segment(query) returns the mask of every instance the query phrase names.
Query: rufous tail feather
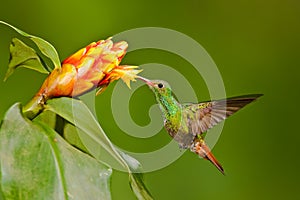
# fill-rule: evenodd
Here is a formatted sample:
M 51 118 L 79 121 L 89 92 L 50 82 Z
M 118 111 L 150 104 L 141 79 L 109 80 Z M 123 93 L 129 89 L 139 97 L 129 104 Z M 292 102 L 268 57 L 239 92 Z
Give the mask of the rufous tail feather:
M 203 139 L 199 139 L 197 138 L 194 142 L 193 146 L 191 147 L 191 151 L 195 152 L 197 154 L 203 158 L 210 161 L 222 174 L 225 174 L 222 166 L 211 152 L 211 151 L 207 145 L 205 143 Z

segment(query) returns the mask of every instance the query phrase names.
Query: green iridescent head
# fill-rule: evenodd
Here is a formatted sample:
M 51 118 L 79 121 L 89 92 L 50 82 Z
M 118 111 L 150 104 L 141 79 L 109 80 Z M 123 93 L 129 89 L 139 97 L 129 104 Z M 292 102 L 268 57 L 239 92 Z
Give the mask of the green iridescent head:
M 160 80 L 149 80 L 142 77 L 138 77 L 138 78 L 146 83 L 152 90 L 155 93 L 156 97 L 160 99 L 160 97 L 171 97 L 172 95 L 172 91 L 170 86 L 166 81 Z
M 172 95 L 172 91 L 170 86 L 166 81 L 160 80 L 149 80 L 139 76 L 138 78 L 143 81 L 148 85 L 155 95 L 157 101 L 162 112 L 163 112 L 163 116 L 167 119 L 171 120 L 172 119 L 176 121 L 175 124 L 180 124 L 181 117 L 181 107 L 180 105 Z

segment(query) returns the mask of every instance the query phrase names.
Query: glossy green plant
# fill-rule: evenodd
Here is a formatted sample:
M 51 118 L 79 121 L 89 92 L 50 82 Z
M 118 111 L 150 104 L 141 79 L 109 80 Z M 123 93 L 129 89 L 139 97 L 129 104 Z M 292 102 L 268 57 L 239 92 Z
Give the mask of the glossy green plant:
M 145 186 L 140 171 L 141 166 L 138 161 L 117 149 L 110 141 L 96 119 L 88 108 L 82 101 L 73 99 L 69 97 L 62 97 L 48 100 L 41 110 L 38 106 L 38 112 L 28 118 L 28 115 L 23 113 L 22 105 L 17 103 L 8 110 L 1 124 L 0 131 L 0 199 L 42 199 L 46 197 L 50 199 L 111 199 L 110 185 L 112 169 L 108 164 L 104 163 L 102 157 L 99 152 L 106 154 L 125 171 L 129 172 L 129 182 L 132 189 L 138 199 L 153 199 Z M 6 79 L 19 67 L 33 69 L 42 73 L 51 73 L 51 69 L 37 52 L 19 39 L 13 39 L 10 49 L 11 57 Z M 52 61 L 55 70 L 61 70 L 58 54 L 53 46 L 48 42 L 38 37 L 30 35 L 4 22 L 0 22 L 12 28 L 22 35 L 32 40 L 37 46 L 40 52 Z M 129 82 L 132 77 L 126 77 Z

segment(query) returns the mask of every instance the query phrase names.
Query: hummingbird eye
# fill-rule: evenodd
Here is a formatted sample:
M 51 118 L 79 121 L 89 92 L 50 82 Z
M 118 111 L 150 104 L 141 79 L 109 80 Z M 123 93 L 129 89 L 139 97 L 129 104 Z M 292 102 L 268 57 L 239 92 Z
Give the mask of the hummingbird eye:
M 161 83 L 160 82 L 157 86 L 159 87 L 157 88 L 163 88 L 165 86 Z

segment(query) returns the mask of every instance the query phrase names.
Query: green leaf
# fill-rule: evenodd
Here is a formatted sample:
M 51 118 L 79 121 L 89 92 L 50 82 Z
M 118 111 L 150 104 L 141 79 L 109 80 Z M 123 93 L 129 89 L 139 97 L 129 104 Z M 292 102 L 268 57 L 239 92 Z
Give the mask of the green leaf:
M 144 182 L 143 178 L 143 174 L 139 172 L 142 170 L 142 167 L 139 162 L 130 156 L 119 150 L 118 151 L 119 153 L 126 162 L 128 165 L 130 169 L 129 176 L 129 180 L 130 186 L 137 198 L 142 200 L 144 199 L 149 200 L 153 199 L 149 191 L 145 185 Z
M 4 199 L 20 199 L 24 200 L 45 199 L 110 199 L 110 185 L 111 169 L 93 158 L 76 149 L 67 143 L 52 129 L 47 125 L 37 121 L 32 122 L 22 117 L 19 104 L 14 104 L 6 114 L 0 132 L 0 151 L 1 183 Z
M 0 186 L 0 198 L 1 200 L 4 199 L 4 194 L 3 193 L 1 183 Z M 1 175 L 1 169 L 0 172 L 0 181 L 2 176 Z M 1 168 L 1 161 L 0 163 L 0 170 Z
M 113 165 L 118 165 L 119 168 L 123 168 L 123 170 L 126 170 L 127 165 L 107 137 L 99 124 L 85 104 L 80 101 L 70 98 L 63 97 L 61 98 L 57 98 L 49 100 L 45 106 L 45 110 L 49 110 L 59 115 L 77 127 L 76 129 L 81 140 L 90 153 L 94 156 L 99 156 L 100 151 L 102 155 L 106 152 L 109 154 L 108 158 L 114 157 L 114 159 L 109 161 L 114 161 Z
M 86 148 L 97 160 L 108 163 L 118 169 L 126 170 L 129 174 L 129 178 L 131 187 L 138 199 L 144 199 L 148 200 L 152 199 L 152 198 L 149 192 L 146 188 L 141 177 L 141 174 L 133 174 L 139 172 L 140 172 L 140 164 L 137 160 L 122 152 L 113 145 L 108 138 L 98 122 L 94 116 L 90 111 L 86 105 L 82 101 L 69 98 L 63 97 L 61 98 L 52 99 L 47 101 L 46 109 L 50 110 L 56 113 L 73 124 L 78 128 L 77 132 L 82 142 Z
M 150 193 L 147 189 L 144 183 L 143 179 L 143 175 L 140 173 L 129 173 L 129 177 L 130 185 L 131 188 L 134 192 L 138 199 L 142 200 L 143 199 L 149 200 L 153 199 Z
M 82 151 L 85 152 L 89 152 L 83 144 L 77 132 L 77 130 L 75 126 L 69 123 L 66 123 L 64 127 L 63 134 L 64 137 L 66 141 L 67 141 L 72 145 L 76 147 Z
M 35 123 L 37 121 L 43 123 L 47 124 L 47 125 L 53 129 L 55 129 L 56 123 L 56 114 L 50 111 L 44 111 L 35 118 L 34 119 Z
M 8 26 L 13 29 L 20 34 L 30 39 L 35 43 L 42 53 L 52 61 L 56 70 L 56 68 L 61 68 L 60 60 L 57 52 L 53 46 L 48 42 L 39 37 L 28 34 L 25 32 L 3 21 L 0 21 L 0 23 Z
M 10 46 L 10 59 L 8 68 L 4 81 L 13 73 L 15 69 L 19 67 L 23 67 L 35 70 L 42 73 L 49 73 L 45 68 L 42 63 L 39 56 L 37 54 L 34 49 L 31 48 L 16 38 L 13 38 L 11 43 Z

